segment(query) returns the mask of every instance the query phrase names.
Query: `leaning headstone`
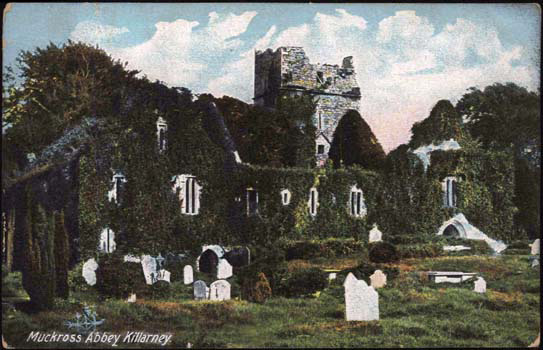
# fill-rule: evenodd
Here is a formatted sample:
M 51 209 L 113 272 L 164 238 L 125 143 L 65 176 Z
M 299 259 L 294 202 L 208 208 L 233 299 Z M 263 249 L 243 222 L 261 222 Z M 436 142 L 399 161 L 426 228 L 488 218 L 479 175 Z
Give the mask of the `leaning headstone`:
M 485 293 L 486 291 L 486 282 L 482 277 L 478 277 L 476 281 L 474 283 L 474 291 L 478 293 Z
M 356 284 L 357 280 L 353 273 L 350 272 L 345 279 L 343 285 L 346 289 L 348 285 Z
M 196 280 L 193 285 L 194 291 L 194 299 L 197 300 L 203 300 L 207 299 L 206 291 L 207 287 L 204 281 L 200 280 Z
M 217 269 L 217 278 L 220 279 L 226 279 L 232 276 L 233 275 L 233 271 L 232 266 L 226 259 L 220 259 L 219 262 Z
M 98 265 L 94 258 L 91 258 L 84 263 L 82 270 L 82 274 L 87 284 L 92 286 L 96 284 L 96 271 L 98 267 Z
M 158 274 L 156 259 L 150 256 L 150 255 L 146 255 L 142 257 L 141 262 L 146 282 L 146 284 L 151 285 L 157 281 L 157 272 Z
M 212 300 L 216 300 L 220 301 L 225 300 L 230 300 L 231 298 L 231 287 L 229 282 L 225 280 L 217 280 L 210 285 L 210 290 L 209 299 Z
M 382 241 L 382 232 L 378 229 L 376 224 L 374 224 L 373 228 L 370 230 L 369 235 L 369 243 Z
M 193 283 L 193 269 L 191 265 L 186 265 L 183 270 L 183 274 L 184 284 L 187 285 Z
M 134 293 L 132 293 L 127 299 L 126 301 L 129 303 L 135 303 L 136 301 L 136 294 Z
M 345 293 L 346 315 L 346 321 L 366 321 L 379 320 L 378 294 L 373 287 L 367 285 L 365 281 L 356 279 L 353 274 L 353 279 L 348 277 L 352 274 L 349 274 L 344 284 Z
M 370 283 L 372 287 L 377 288 L 381 288 L 385 286 L 387 282 L 387 276 L 380 270 L 376 270 L 370 277 Z
M 165 281 L 169 283 L 171 283 L 170 280 L 171 273 L 168 271 L 164 269 L 162 269 L 158 271 L 156 281 Z
M 537 239 L 532 243 L 531 248 L 531 255 L 539 255 L 540 253 L 540 239 Z

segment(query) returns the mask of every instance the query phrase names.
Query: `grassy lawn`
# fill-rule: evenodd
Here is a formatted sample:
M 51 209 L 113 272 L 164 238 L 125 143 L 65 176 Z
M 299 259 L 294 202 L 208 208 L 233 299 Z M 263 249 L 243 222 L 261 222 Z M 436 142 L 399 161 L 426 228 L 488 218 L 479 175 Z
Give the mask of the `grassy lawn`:
M 13 310 L 3 310 L 2 332 L 9 345 L 24 347 L 44 347 L 44 344 L 26 343 L 26 338 L 31 330 L 69 332 L 63 324 L 81 310 L 82 300 L 95 305 L 98 316 L 107 320 L 98 330 L 102 332 L 123 333 L 127 331 L 145 331 L 149 333 L 172 333 L 173 337 L 167 347 L 185 347 L 189 341 L 194 347 L 480 347 L 523 347 L 531 343 L 537 336 L 540 326 L 540 268 L 531 268 L 528 255 L 507 255 L 499 257 L 479 256 L 458 256 L 423 259 L 409 259 L 393 265 L 399 268 L 400 274 L 379 291 L 380 321 L 368 322 L 345 322 L 344 317 L 344 306 L 342 278 L 334 281 L 315 298 L 293 298 L 273 297 L 263 304 L 256 304 L 236 299 L 224 302 L 191 301 L 192 289 L 177 282 L 173 283 L 169 294 L 152 300 L 140 298 L 133 305 L 117 299 L 100 301 L 95 293 L 73 294 L 68 301 L 58 300 L 55 310 L 29 315 Z M 479 272 L 487 280 L 487 294 L 474 294 L 472 281 L 461 284 L 433 284 L 424 279 L 419 271 L 445 270 Z M 334 264 L 328 261 L 291 261 L 290 265 L 317 266 L 324 268 L 344 268 L 356 265 L 354 258 L 344 258 Z M 74 344 L 52 343 L 49 348 L 74 347 Z M 78 344 L 85 348 L 89 344 Z M 234 288 L 233 297 L 237 295 Z

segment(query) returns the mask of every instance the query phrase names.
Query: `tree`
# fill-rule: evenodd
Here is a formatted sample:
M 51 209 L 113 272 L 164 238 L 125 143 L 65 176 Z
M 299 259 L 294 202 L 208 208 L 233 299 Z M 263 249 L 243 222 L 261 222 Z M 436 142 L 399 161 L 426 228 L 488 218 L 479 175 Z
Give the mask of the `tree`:
M 367 169 L 379 169 L 382 165 L 385 158 L 385 154 L 382 147 L 368 125 L 357 111 L 351 109 L 340 120 L 334 134 L 329 156 L 336 168 L 343 166 L 359 165 Z
M 69 293 L 68 280 L 68 271 L 70 254 L 69 245 L 69 239 L 64 220 L 64 211 L 54 212 L 54 222 L 55 232 L 54 239 L 56 284 L 56 295 L 62 298 L 66 299 Z
M 540 165 L 541 161 L 540 148 L 541 143 L 540 94 L 529 91 L 512 83 L 502 84 L 496 83 L 483 89 L 471 88 L 459 101 L 456 106 L 457 112 L 465 117 L 466 127 L 472 136 L 481 141 L 484 147 L 489 150 L 495 150 L 513 149 L 514 153 L 515 175 L 515 191 L 514 204 L 519 210 L 515 216 L 515 225 L 526 232 L 530 238 L 539 237 L 540 219 L 540 182 L 541 174 Z
M 412 135 L 409 145 L 414 149 L 421 146 L 451 139 L 460 140 L 462 136 L 462 119 L 460 115 L 455 109 L 449 100 L 439 100 L 431 111 L 429 117 L 419 122 L 414 123 L 411 129 Z

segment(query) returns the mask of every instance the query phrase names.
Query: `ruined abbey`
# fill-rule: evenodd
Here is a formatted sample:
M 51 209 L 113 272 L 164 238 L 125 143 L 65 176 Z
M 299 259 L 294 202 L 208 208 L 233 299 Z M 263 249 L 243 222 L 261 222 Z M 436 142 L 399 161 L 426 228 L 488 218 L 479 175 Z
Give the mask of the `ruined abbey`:
M 255 55 L 255 64 L 254 101 L 255 105 L 274 107 L 278 98 L 285 95 L 289 96 L 307 94 L 314 96 L 316 104 L 314 119 L 316 130 L 316 157 L 318 166 L 323 166 L 328 156 L 334 133 L 340 119 L 349 110 L 358 110 L 361 96 L 355 73 L 351 56 L 344 58 L 341 66 L 328 64 L 311 64 L 302 47 L 281 47 L 274 51 L 270 49 L 263 52 L 257 51 Z

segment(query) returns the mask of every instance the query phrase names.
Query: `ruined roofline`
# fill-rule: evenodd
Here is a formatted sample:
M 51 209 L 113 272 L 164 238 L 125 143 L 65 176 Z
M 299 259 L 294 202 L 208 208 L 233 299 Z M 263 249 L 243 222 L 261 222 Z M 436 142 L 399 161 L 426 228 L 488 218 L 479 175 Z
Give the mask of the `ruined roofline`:
M 257 50 L 255 51 L 255 55 L 261 55 L 266 53 L 273 54 L 277 54 L 282 49 L 286 49 L 290 48 L 295 49 L 301 49 L 304 53 L 305 55 L 305 51 L 303 47 L 301 46 L 281 46 L 274 50 L 272 48 L 268 48 L 264 50 Z

